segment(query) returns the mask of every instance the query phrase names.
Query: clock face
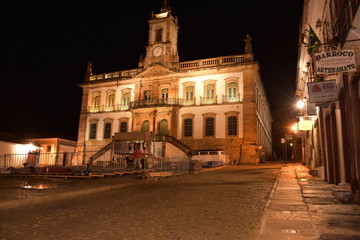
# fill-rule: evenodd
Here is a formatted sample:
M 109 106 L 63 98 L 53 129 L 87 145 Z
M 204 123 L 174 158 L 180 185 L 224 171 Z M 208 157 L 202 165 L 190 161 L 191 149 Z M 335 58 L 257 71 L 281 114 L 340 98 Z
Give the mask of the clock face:
M 152 52 L 153 56 L 157 57 L 162 55 L 163 51 L 163 48 L 160 46 L 155 46 L 157 47 L 153 48 Z

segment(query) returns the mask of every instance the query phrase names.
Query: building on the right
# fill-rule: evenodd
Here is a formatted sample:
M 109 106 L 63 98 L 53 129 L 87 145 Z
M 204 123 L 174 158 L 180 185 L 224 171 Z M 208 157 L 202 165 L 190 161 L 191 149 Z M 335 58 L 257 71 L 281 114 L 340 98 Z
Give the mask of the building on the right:
M 359 0 L 304 0 L 303 14 L 300 26 L 299 49 L 297 72 L 296 97 L 300 102 L 299 107 L 303 107 L 299 112 L 297 125 L 300 131 L 296 136 L 302 140 L 302 162 L 328 182 L 335 184 L 346 183 L 350 184 L 353 192 L 359 196 L 360 168 L 360 95 L 359 89 L 360 67 L 360 21 Z

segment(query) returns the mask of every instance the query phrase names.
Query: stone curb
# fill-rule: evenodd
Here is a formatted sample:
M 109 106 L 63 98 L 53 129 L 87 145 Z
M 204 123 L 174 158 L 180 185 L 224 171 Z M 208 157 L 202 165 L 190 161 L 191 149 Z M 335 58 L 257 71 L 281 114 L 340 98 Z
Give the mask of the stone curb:
M 52 201 L 55 200 L 62 200 L 66 199 L 73 198 L 84 195 L 89 194 L 102 192 L 110 190 L 119 189 L 135 185 L 138 185 L 143 184 L 149 182 L 149 180 L 145 180 L 140 182 L 126 183 L 109 186 L 88 189 L 76 191 L 62 193 L 51 195 L 53 196 L 45 196 L 30 198 L 26 199 L 12 200 L 1 202 L 0 203 L 0 210 L 3 210 L 11 208 L 23 207 L 35 204 L 43 203 L 47 203 Z
M 262 213 L 259 220 L 258 225 L 258 226 L 254 231 L 251 238 L 248 239 L 253 240 L 259 239 L 258 238 L 260 234 L 261 230 L 263 227 L 265 223 L 264 220 L 267 213 L 267 211 L 272 201 L 273 196 L 275 192 L 281 173 L 281 171 L 280 171 L 274 184 L 270 192 L 269 197 L 269 198 L 266 203 Z M 280 170 L 282 168 L 281 166 Z

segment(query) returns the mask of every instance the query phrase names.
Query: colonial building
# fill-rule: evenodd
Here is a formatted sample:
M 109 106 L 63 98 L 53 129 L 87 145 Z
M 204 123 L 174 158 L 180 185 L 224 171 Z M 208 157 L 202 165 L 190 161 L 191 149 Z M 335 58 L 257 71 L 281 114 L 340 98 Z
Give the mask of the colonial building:
M 303 117 L 312 120 L 312 126 L 302 134 L 303 148 L 303 162 L 316 172 L 328 182 L 336 184 L 343 183 L 350 183 L 353 192 L 359 195 L 360 169 L 360 100 L 359 96 L 360 30 L 360 20 L 359 1 L 353 0 L 305 0 L 304 5 L 302 21 L 300 29 L 299 60 L 296 95 L 298 99 L 305 102 L 305 107 L 302 111 Z M 338 58 L 350 55 L 351 64 L 344 64 L 344 60 Z M 326 67 L 322 61 L 325 57 L 331 68 Z M 334 90 L 332 94 L 321 94 L 322 89 L 324 93 L 329 93 L 330 87 Z M 313 94 L 318 98 L 311 100 Z
M 117 132 L 152 132 L 153 134 L 166 135 L 174 141 L 181 143 L 192 150 L 213 149 L 222 149 L 229 155 L 230 161 L 241 163 L 258 163 L 261 156 L 270 155 L 272 151 L 271 118 L 268 102 L 260 74 L 258 62 L 254 61 L 250 35 L 246 39 L 245 53 L 238 55 L 219 57 L 183 62 L 179 62 L 178 43 L 178 20 L 172 16 L 168 3 L 164 1 L 160 12 L 152 15 L 149 21 L 149 32 L 145 58 L 141 58 L 138 67 L 133 69 L 93 75 L 90 62 L 86 76 L 85 81 L 79 85 L 83 88 L 82 106 L 80 117 L 77 151 L 97 151 L 113 140 L 112 136 Z

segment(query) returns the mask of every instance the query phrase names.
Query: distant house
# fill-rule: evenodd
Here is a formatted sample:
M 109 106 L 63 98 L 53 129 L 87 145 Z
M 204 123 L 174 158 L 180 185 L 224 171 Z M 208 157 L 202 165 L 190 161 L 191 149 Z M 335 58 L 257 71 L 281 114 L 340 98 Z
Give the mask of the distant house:
M 5 133 L 0 133 L 0 168 L 19 167 L 23 167 L 25 162 L 35 167 L 39 166 L 60 165 L 67 165 L 71 164 L 72 157 L 76 146 L 76 142 L 70 140 L 59 138 L 50 138 L 28 139 L 20 139 L 11 134 Z
M 41 145 L 40 152 L 41 153 L 57 153 L 70 152 L 74 152 L 76 145 L 76 141 L 73 141 L 61 138 L 39 138 L 35 139 L 26 139 L 30 142 L 35 142 Z
M 25 139 L 21 139 L 11 134 L 7 133 L 0 133 L 0 156 L 7 154 L 26 154 L 30 152 L 39 150 L 40 149 L 40 145 L 38 145 L 38 144 Z

